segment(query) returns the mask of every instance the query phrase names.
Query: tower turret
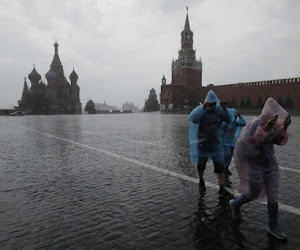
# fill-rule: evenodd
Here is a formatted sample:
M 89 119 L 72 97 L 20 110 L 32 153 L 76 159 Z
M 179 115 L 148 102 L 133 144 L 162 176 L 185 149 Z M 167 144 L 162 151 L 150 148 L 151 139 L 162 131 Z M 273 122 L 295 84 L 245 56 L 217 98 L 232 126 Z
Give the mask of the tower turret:
M 164 75 L 163 74 L 162 81 L 162 86 L 165 86 L 166 84 L 166 79 Z
M 61 79 L 60 80 L 64 78 L 64 74 L 63 67 L 60 60 L 58 53 L 58 49 L 59 43 L 58 45 L 57 40 L 54 44 L 55 49 L 55 53 L 51 64 L 50 67 L 56 74 L 57 75 L 57 79 Z
M 21 101 L 25 101 L 26 98 L 29 93 L 30 93 L 29 90 L 26 80 L 26 77 L 24 77 L 24 83 L 23 90 L 22 94 Z
M 55 80 L 57 77 L 56 73 L 50 68 L 50 69 L 45 75 L 46 78 L 49 86 L 54 84 Z
M 31 83 L 31 86 L 33 86 L 37 84 L 38 84 L 38 83 L 41 79 L 41 75 L 36 71 L 35 66 L 36 65 L 33 65 L 33 69 L 31 73 L 28 76 L 29 79 Z
M 73 70 L 70 75 L 69 77 L 71 82 L 71 85 L 77 85 L 78 76 L 73 67 Z

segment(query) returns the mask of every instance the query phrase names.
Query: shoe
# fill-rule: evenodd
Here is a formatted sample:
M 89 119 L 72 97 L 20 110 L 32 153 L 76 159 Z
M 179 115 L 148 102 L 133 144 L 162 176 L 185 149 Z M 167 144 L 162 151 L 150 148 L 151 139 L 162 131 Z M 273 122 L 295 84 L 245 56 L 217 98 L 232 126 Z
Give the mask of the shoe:
M 199 186 L 200 191 L 206 191 L 206 188 L 205 183 L 203 179 L 200 179 Z
M 234 203 L 233 205 L 234 199 L 231 199 L 229 202 L 229 206 L 231 211 L 231 215 L 233 220 L 239 220 L 241 216 L 240 217 L 240 213 L 239 209 L 235 208 Z
M 287 239 L 287 235 L 283 232 L 277 227 L 276 228 L 272 228 L 268 227 L 268 231 L 267 229 L 268 233 L 269 233 L 277 238 L 281 240 L 285 240 Z
M 222 197 L 231 194 L 222 186 L 219 190 L 219 197 Z

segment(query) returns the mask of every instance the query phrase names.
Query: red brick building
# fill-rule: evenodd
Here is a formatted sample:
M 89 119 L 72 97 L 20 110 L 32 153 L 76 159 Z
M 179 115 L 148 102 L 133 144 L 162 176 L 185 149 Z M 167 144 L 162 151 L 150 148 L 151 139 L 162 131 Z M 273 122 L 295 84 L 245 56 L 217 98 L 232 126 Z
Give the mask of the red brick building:
M 202 64 L 201 59 L 199 60 L 196 59 L 196 52 L 193 48 L 193 33 L 190 28 L 188 13 L 187 13 L 185 22 L 184 29 L 181 33 L 181 48 L 178 52 L 178 59 L 172 62 L 172 80 L 171 84 L 167 85 L 165 77 L 163 75 L 160 98 L 161 111 L 187 108 L 188 106 L 192 106 L 197 103 L 199 98 L 195 94 L 197 89 L 202 88 Z
M 205 99 L 207 92 L 211 89 L 216 93 L 219 98 L 227 100 L 231 106 L 238 108 L 261 108 L 263 104 L 268 97 L 273 97 L 283 106 L 287 108 L 300 108 L 300 77 L 292 78 L 253 82 L 240 83 L 221 85 L 215 86 L 211 84 L 205 87 L 202 86 L 202 64 L 201 59 L 196 61 L 196 52 L 193 48 L 193 33 L 190 28 L 188 14 L 187 12 L 184 29 L 181 33 L 181 48 L 178 52 L 178 59 L 172 62 L 172 79 L 170 84 L 166 84 L 166 79 L 164 75 L 162 81 L 160 99 L 160 107 L 161 111 L 187 110 L 196 106 Z

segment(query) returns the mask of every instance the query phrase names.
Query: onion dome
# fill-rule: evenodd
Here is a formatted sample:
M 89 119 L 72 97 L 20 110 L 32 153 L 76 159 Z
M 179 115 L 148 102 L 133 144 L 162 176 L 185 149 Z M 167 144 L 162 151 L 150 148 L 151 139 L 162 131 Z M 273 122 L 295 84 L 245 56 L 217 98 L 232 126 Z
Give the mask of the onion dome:
M 74 67 L 73 70 L 70 75 L 69 77 L 71 81 L 74 80 L 78 80 L 78 76 L 76 72 L 74 71 Z
M 50 80 L 55 80 L 57 77 L 56 73 L 51 69 L 45 74 L 45 76 L 48 82 L 49 80 L 52 81 Z
M 32 72 L 28 75 L 28 79 L 29 77 L 30 81 L 33 81 L 38 82 L 41 78 L 41 76 L 36 70 L 34 65 Z

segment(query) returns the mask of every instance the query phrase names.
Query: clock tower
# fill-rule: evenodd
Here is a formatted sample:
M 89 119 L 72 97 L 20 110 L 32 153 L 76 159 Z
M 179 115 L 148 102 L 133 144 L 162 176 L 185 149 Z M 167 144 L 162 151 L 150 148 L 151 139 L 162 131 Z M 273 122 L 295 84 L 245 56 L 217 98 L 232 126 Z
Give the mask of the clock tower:
M 185 22 L 184 29 L 181 33 L 181 49 L 186 49 L 186 50 L 194 48 L 193 47 L 193 33 L 190 28 L 188 13 L 187 13 Z
M 202 86 L 202 64 L 201 59 L 199 60 L 196 59 L 196 52 L 193 48 L 193 33 L 190 28 L 189 16 L 187 11 L 183 32 L 182 30 L 181 35 L 181 48 L 178 52 L 178 59 L 172 62 L 172 84 L 177 85 L 183 85 L 187 87 L 196 88 Z
M 197 60 L 196 57 L 196 52 L 193 47 L 193 33 L 190 27 L 189 16 L 187 11 L 183 32 L 182 30 L 181 35 L 181 48 L 178 52 L 178 59 L 172 61 L 171 67 L 172 69 L 172 77 L 171 84 L 167 85 L 162 83 L 161 90 L 161 110 L 169 110 L 188 109 L 196 105 L 200 96 L 200 90 L 202 86 L 202 64 L 201 59 Z

